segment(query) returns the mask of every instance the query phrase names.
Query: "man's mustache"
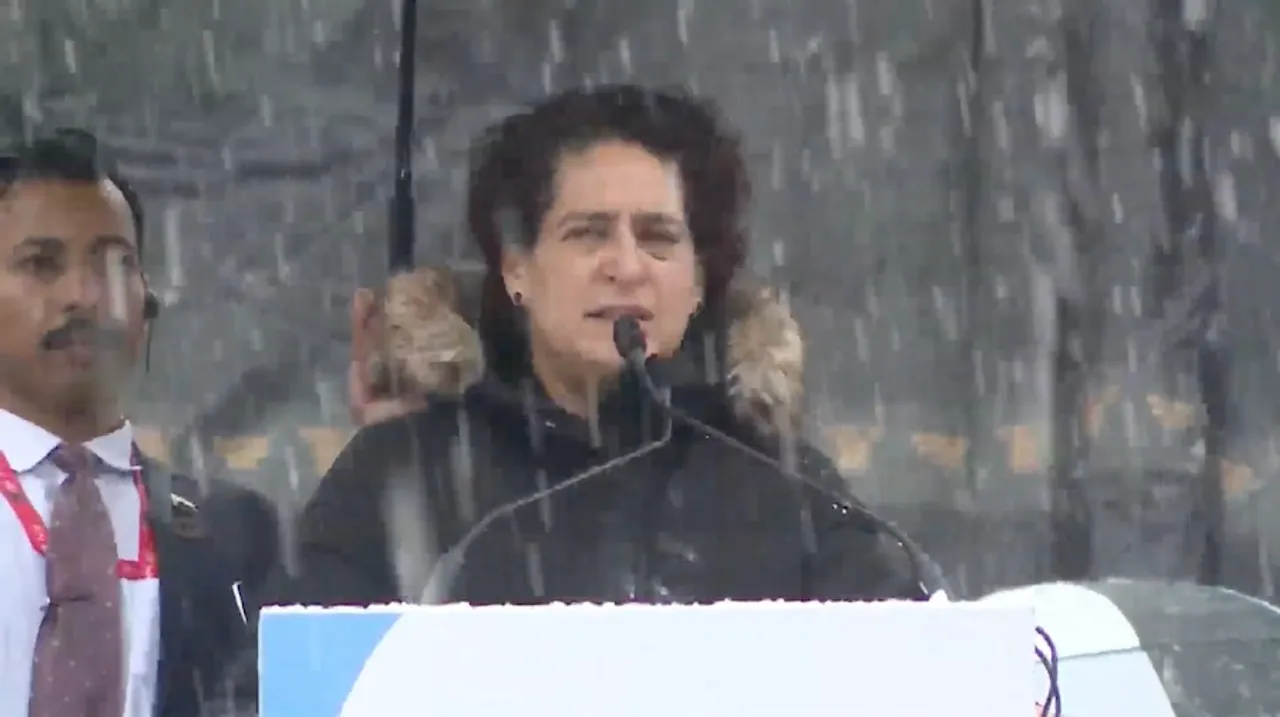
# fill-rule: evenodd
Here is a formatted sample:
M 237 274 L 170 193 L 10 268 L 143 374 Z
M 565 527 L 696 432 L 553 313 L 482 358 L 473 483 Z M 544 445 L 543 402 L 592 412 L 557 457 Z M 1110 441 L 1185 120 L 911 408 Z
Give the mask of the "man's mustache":
M 41 340 L 41 348 L 45 350 L 60 350 L 79 344 L 110 349 L 121 348 L 124 344 L 125 333 L 123 327 L 106 325 L 85 317 L 78 317 L 70 320 L 63 325 L 46 333 Z

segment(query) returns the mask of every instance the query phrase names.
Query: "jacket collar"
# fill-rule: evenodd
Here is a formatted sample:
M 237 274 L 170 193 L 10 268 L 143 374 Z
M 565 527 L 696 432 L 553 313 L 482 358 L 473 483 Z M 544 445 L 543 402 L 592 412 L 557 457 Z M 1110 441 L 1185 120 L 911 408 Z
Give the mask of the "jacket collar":
M 486 410 L 496 412 L 491 417 L 515 427 L 526 436 L 536 452 L 546 447 L 548 440 L 568 441 L 581 447 L 617 454 L 658 439 L 666 432 L 670 418 L 634 373 L 626 372 L 598 400 L 594 418 L 590 419 L 565 411 L 548 396 L 538 381 L 531 376 L 514 383 L 490 373 L 470 391 L 473 407 L 477 399 Z M 705 422 L 720 425 L 729 412 L 723 385 L 707 384 L 686 358 L 665 359 L 649 358 L 646 369 L 662 401 Z
M 700 386 L 715 386 L 736 418 L 764 435 L 789 435 L 803 410 L 804 338 L 784 296 L 749 278 L 734 281 L 715 320 L 704 314 L 695 318 L 680 353 L 698 366 L 677 368 L 697 378 Z M 426 267 L 393 277 L 382 308 L 387 335 L 376 344 L 388 347 L 370 358 L 373 385 L 401 387 L 408 394 L 457 396 L 485 378 L 497 363 L 508 361 L 521 347 L 480 339 L 480 288 L 482 275 L 456 272 L 442 267 Z M 494 334 L 505 337 L 507 327 L 499 327 Z

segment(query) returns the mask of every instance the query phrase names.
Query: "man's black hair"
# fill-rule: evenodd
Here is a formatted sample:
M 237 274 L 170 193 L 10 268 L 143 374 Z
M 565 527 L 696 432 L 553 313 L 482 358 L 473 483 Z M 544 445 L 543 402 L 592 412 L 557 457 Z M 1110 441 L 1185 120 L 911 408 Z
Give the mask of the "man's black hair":
M 143 247 L 144 225 L 144 212 L 139 196 L 114 169 L 101 152 L 97 138 L 87 131 L 76 129 L 57 129 L 52 132 L 0 150 L 0 199 L 16 183 L 27 180 L 58 180 L 74 182 L 93 182 L 107 179 L 120 191 L 126 202 L 135 226 L 137 247 L 140 254 Z

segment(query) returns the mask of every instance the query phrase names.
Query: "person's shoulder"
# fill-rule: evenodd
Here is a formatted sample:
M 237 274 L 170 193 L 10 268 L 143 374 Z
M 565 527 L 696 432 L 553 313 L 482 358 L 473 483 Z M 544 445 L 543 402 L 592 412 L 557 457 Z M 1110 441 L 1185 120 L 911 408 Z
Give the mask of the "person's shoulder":
M 354 469 L 366 469 L 371 465 L 394 465 L 406 460 L 419 460 L 425 455 L 432 455 L 438 449 L 445 446 L 458 431 L 458 424 L 462 404 L 457 398 L 431 400 L 427 407 L 360 427 L 353 435 L 332 466 L 330 472 Z
M 233 507 L 257 513 L 266 509 L 270 510 L 274 508 L 272 501 L 259 490 L 224 477 L 211 477 L 207 481 L 201 496 L 200 509 L 205 512 L 211 512 L 216 508 Z
M 785 491 L 790 495 L 797 488 L 807 507 L 819 521 L 829 520 L 848 522 L 851 507 L 858 513 L 867 510 L 865 503 L 859 499 L 849 482 L 832 459 L 817 444 L 805 437 L 797 427 L 788 426 L 766 431 L 756 424 L 729 413 L 723 413 L 724 418 L 720 426 L 715 426 L 753 451 L 763 454 L 769 461 L 754 460 L 757 470 L 770 475 L 769 483 L 778 491 Z M 876 532 L 872 526 L 864 526 L 868 532 Z M 786 505 L 789 501 L 779 501 L 778 506 Z
M 356 503 L 380 504 L 392 484 L 423 477 L 431 473 L 450 470 L 456 441 L 468 421 L 465 398 L 433 398 L 425 408 L 364 426 L 358 429 L 321 479 L 308 504 L 308 510 L 314 512 L 322 506 L 332 505 L 338 508 L 338 513 Z
M 725 445 L 716 449 L 734 454 L 746 462 L 740 464 L 753 475 L 759 477 L 763 486 L 771 486 L 781 499 L 784 494 L 794 496 L 796 487 L 815 510 L 843 513 L 845 505 L 858 502 L 849 484 L 832 459 L 815 443 L 805 437 L 800 427 L 793 425 L 763 427 L 756 421 L 746 419 L 734 410 L 728 401 L 704 390 L 698 405 L 702 412 L 698 418 L 740 444 L 741 448 Z M 798 474 L 801 485 L 797 485 L 790 473 Z M 790 504 L 787 500 L 779 500 L 778 505 Z M 756 453 L 756 457 L 748 457 L 745 453 Z
M 160 461 L 143 456 L 141 461 L 149 486 L 148 500 L 165 506 L 166 510 L 156 510 L 149 503 L 148 514 L 161 564 L 160 577 L 167 590 L 174 590 L 183 602 L 191 605 L 196 619 L 182 618 L 180 635 L 176 639 L 203 644 L 208 654 L 207 664 L 212 665 L 237 638 L 237 613 L 232 591 L 233 570 L 215 546 L 216 536 L 211 532 L 216 526 L 206 508 L 208 493 L 195 478 L 171 468 Z
M 819 446 L 807 437 L 803 426 L 797 421 L 764 424 L 755 417 L 745 416 L 721 390 L 702 386 L 683 390 L 681 396 L 686 404 L 694 407 L 693 416 L 753 450 L 778 463 L 776 469 L 794 471 L 810 479 L 813 489 L 827 494 L 836 493 L 843 497 L 848 490 L 848 486 L 834 462 Z M 762 463 L 758 466 L 764 471 L 770 468 Z
M 200 483 L 189 475 L 174 470 L 166 464 L 149 456 L 141 455 L 139 459 L 147 494 L 149 519 L 159 523 L 162 529 L 170 531 L 180 538 L 202 537 L 206 534 L 202 509 L 205 493 Z
M 195 478 L 184 473 L 176 471 L 164 466 L 160 466 L 155 469 L 168 471 L 171 477 L 170 482 L 170 500 L 175 508 L 189 510 L 197 509 L 202 504 L 206 492 Z

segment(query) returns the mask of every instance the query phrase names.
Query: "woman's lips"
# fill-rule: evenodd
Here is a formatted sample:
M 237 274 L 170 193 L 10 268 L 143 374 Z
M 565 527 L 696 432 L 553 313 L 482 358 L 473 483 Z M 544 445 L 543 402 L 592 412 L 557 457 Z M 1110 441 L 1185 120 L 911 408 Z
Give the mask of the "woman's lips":
M 635 306 L 622 306 L 620 307 L 611 307 L 594 310 L 586 314 L 588 318 L 609 320 L 612 321 L 627 316 L 633 317 L 642 322 L 652 320 L 653 316 L 652 312 L 641 307 Z

